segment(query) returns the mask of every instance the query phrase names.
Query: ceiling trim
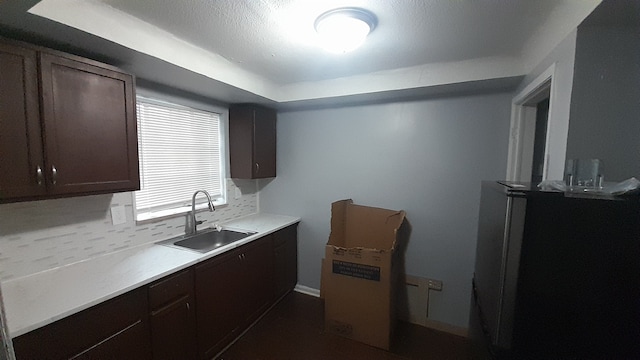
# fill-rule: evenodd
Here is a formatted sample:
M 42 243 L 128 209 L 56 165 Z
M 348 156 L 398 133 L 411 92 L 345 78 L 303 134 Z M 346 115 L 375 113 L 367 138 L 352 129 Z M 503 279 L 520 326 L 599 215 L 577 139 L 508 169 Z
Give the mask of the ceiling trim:
M 281 85 L 278 89 L 275 100 L 279 102 L 297 101 L 313 99 L 353 95 L 365 93 L 374 93 L 415 88 L 422 88 L 442 85 L 520 76 L 524 74 L 524 70 L 518 58 L 483 58 L 464 61 L 432 64 L 378 72 L 335 79 Z
M 284 84 L 274 82 L 255 73 L 243 69 L 221 56 L 191 44 L 155 26 L 96 0 L 42 0 L 30 9 L 29 13 L 57 22 L 110 41 L 145 55 L 153 57 L 213 80 L 249 92 L 265 99 L 279 103 L 296 102 L 308 100 L 390 92 L 406 89 L 424 88 L 449 84 L 457 84 L 501 78 L 508 78 L 526 75 L 599 4 L 602 0 L 579 0 L 581 7 L 574 2 L 565 3 L 531 36 L 520 57 L 498 57 L 474 59 L 456 62 L 436 63 L 327 80 Z
M 28 12 L 63 24 L 111 41 L 141 53 L 149 55 L 221 82 L 241 88 L 263 97 L 269 98 L 268 94 L 274 91 L 272 83 L 258 75 L 240 68 L 219 55 L 204 50 L 172 35 L 168 32 L 100 2 L 80 0 L 43 0 L 31 8 Z

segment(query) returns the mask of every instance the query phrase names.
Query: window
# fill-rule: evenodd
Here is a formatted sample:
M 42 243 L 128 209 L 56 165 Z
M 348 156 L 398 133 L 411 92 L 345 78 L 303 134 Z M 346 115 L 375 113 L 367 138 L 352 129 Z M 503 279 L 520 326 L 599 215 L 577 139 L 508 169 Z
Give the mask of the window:
M 136 220 L 140 221 L 184 213 L 190 210 L 192 195 L 197 190 L 204 189 L 211 195 L 216 205 L 225 204 L 225 185 L 223 178 L 221 128 L 221 116 L 217 113 L 204 111 L 141 97 L 137 97 L 138 137 L 141 180 L 141 190 L 135 193 Z M 196 208 L 204 207 L 205 198 L 199 196 L 200 205 Z

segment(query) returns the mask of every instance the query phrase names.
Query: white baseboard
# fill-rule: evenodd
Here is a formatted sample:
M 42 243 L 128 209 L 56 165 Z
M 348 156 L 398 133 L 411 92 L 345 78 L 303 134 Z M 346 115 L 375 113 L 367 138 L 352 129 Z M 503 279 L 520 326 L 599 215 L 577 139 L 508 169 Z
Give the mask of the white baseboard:
M 463 337 L 468 337 L 468 330 L 466 327 L 462 327 L 434 320 L 428 319 L 426 321 L 425 327 L 444 332 Z
M 320 290 L 305 286 L 297 284 L 294 289 L 294 291 L 312 296 L 316 297 L 320 297 Z
M 427 320 L 421 324 L 417 324 L 425 327 L 444 332 L 464 337 L 468 337 L 468 329 L 466 328 L 453 325 L 429 319 L 425 319 Z M 316 297 L 320 297 L 320 290 L 305 286 L 297 284 L 294 289 L 294 291 L 304 294 Z

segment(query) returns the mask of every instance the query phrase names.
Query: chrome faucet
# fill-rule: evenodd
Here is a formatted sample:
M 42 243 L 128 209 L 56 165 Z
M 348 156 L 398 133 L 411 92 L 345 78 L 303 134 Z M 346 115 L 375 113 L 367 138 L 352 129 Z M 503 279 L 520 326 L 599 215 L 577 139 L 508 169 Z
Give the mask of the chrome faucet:
M 198 190 L 194 192 L 192 199 L 192 210 L 187 213 L 186 215 L 185 230 L 185 234 L 188 235 L 197 234 L 197 225 L 202 224 L 203 221 L 196 221 L 195 201 L 198 193 L 201 192 L 205 194 L 207 198 L 209 211 L 211 212 L 215 211 L 215 207 L 211 198 L 209 194 L 206 190 Z

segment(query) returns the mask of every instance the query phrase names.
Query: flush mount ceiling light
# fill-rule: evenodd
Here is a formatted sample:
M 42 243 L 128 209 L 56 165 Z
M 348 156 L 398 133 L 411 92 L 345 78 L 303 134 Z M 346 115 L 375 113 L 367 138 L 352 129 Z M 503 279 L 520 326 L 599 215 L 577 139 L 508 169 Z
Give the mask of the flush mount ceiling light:
M 320 38 L 323 47 L 330 52 L 339 53 L 345 53 L 353 50 L 360 46 L 364 41 L 369 33 L 375 28 L 377 20 L 374 14 L 366 10 L 358 8 L 337 8 L 326 12 L 320 15 L 315 22 L 315 28 Z

